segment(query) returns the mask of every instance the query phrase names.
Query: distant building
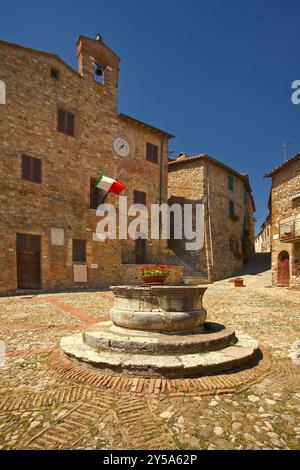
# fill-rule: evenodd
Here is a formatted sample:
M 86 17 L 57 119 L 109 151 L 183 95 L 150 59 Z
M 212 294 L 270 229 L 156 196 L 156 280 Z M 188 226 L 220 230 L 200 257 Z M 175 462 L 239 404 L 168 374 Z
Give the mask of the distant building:
M 272 178 L 271 199 L 270 203 L 271 211 L 271 227 L 272 249 L 272 274 L 273 284 L 277 286 L 281 286 L 300 287 L 300 153 L 296 155 L 283 163 L 264 176 Z
M 169 204 L 177 202 L 181 204 L 196 202 L 203 202 L 205 206 L 205 241 L 204 246 L 201 250 L 194 252 L 187 252 L 184 247 L 184 240 L 171 240 L 170 244 L 175 252 L 191 269 L 210 280 L 217 280 L 233 276 L 243 267 L 245 262 L 250 259 L 254 252 L 254 222 L 253 215 L 255 208 L 252 192 L 248 176 L 240 173 L 206 154 L 190 157 L 183 153 L 175 160 L 169 162 L 168 193 Z
M 258 253 L 270 253 L 271 251 L 271 216 L 270 213 L 262 225 L 259 233 L 255 238 L 255 252 Z

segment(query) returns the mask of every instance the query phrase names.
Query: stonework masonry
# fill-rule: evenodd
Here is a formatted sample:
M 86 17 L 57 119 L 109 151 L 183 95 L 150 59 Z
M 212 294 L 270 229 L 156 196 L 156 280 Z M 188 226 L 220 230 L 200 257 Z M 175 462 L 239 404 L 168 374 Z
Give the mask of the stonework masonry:
M 230 277 L 238 272 L 252 255 L 254 251 L 254 226 L 253 213 L 255 209 L 248 177 L 239 173 L 207 155 L 202 155 L 191 157 L 181 153 L 177 160 L 169 163 L 168 197 L 170 202 L 186 203 L 191 202 L 201 202 L 205 204 L 205 237 L 204 246 L 200 251 L 187 253 L 184 249 L 183 240 L 172 240 L 173 247 L 176 254 L 186 262 L 195 270 L 211 280 L 217 280 Z M 231 203 L 233 214 L 229 213 Z
M 279 286 L 283 285 L 291 287 L 300 287 L 300 154 L 297 154 L 269 173 L 265 177 L 272 177 L 272 183 L 270 203 L 271 209 L 271 232 L 272 254 L 272 277 L 273 285 Z
M 18 288 L 16 241 L 17 233 L 41 236 L 41 289 L 45 291 L 85 288 L 97 288 L 121 281 L 124 277 L 122 270 L 122 248 L 119 240 L 108 240 L 104 243 L 95 240 L 93 235 L 98 221 L 96 211 L 90 208 L 90 180 L 99 176 L 100 171 L 105 169 L 105 174 L 122 182 L 126 187 L 124 193 L 132 204 L 133 190 L 145 191 L 148 204 L 167 201 L 168 141 L 171 135 L 127 116 L 118 113 L 118 79 L 120 58 L 102 42 L 81 36 L 77 42 L 79 73 L 74 70 L 55 55 L 0 41 L 0 80 L 5 83 L 6 97 L 5 104 L 0 104 L 0 206 L 1 210 L 0 227 L 1 234 L 0 249 L 0 294 L 14 293 Z M 72 245 L 74 239 L 85 240 L 86 247 L 87 283 L 74 283 Z M 42 184 L 21 179 L 21 158 L 24 154 L 40 159 L 42 163 Z M 57 111 L 59 107 L 75 115 L 75 135 L 71 136 L 57 131 Z M 113 143 L 117 137 L 125 138 L 131 147 L 129 157 L 119 157 L 114 150 Z M 158 147 L 158 164 L 146 160 L 146 142 L 154 144 Z M 94 61 L 99 62 L 104 69 L 104 84 L 94 80 Z M 154 240 L 150 249 L 155 252 L 164 247 L 163 243 Z M 110 194 L 105 202 L 113 203 L 118 209 L 118 198 Z M 53 232 L 59 238 L 64 242 L 57 244 L 53 243 Z

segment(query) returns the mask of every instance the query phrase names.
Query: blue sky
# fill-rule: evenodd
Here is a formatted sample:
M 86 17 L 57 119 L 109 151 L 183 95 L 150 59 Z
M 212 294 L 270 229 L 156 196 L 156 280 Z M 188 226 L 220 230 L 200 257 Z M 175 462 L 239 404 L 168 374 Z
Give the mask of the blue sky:
M 75 41 L 80 34 L 93 37 L 99 31 L 106 42 L 121 58 L 119 110 L 175 134 L 176 138 L 170 144 L 170 150 L 176 153 L 184 151 L 190 154 L 207 153 L 240 171 L 249 173 L 257 208 L 257 230 L 266 215 L 270 181 L 263 179 L 263 174 L 283 161 L 282 139 L 294 141 L 289 150 L 289 156 L 300 151 L 300 107 L 291 103 L 291 82 L 300 78 L 299 33 L 300 4 L 299 0 L 122 0 L 50 0 L 11 0 L 1 4 L 0 39 L 56 53 L 73 67 L 77 67 Z

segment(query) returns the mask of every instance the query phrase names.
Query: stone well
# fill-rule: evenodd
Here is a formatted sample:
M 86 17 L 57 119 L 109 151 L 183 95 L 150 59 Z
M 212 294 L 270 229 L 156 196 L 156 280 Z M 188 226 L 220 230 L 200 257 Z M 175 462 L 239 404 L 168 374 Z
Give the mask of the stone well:
M 147 377 L 182 377 L 213 374 L 246 365 L 256 358 L 259 349 L 256 341 L 247 335 L 214 323 L 206 322 L 207 313 L 201 302 L 206 289 L 199 286 L 116 286 L 111 288 L 115 297 L 115 303 L 110 312 L 111 321 L 101 322 L 84 333 L 62 338 L 61 347 L 64 354 L 74 361 L 84 366 L 117 373 Z

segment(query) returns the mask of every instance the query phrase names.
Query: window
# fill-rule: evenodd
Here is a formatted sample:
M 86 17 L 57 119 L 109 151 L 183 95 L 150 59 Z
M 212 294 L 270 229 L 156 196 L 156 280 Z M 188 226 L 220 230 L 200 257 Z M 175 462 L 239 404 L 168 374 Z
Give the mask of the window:
M 40 159 L 26 155 L 22 155 L 21 160 L 21 175 L 22 179 L 41 184 L 42 182 L 42 162 Z
M 233 190 L 234 186 L 234 179 L 232 175 L 228 175 L 228 189 Z
M 51 73 L 50 71 L 51 78 L 55 81 L 59 81 L 60 75 L 60 74 L 59 70 L 52 68 L 51 69 Z
M 70 136 L 74 136 L 75 134 L 75 117 L 74 113 L 58 108 L 57 113 L 57 130 L 60 132 Z
M 133 192 L 133 204 L 142 204 L 146 205 L 146 193 L 141 191 L 135 190 Z
M 147 142 L 146 145 L 146 160 L 147 160 L 153 163 L 158 163 L 158 146 Z
M 99 205 L 103 202 L 107 193 L 103 190 L 95 187 L 97 182 L 97 178 L 91 178 L 90 181 L 90 208 L 93 209 L 97 209 Z
M 235 254 L 238 254 L 239 253 L 239 249 L 238 242 L 236 239 L 230 237 L 229 240 L 230 251 Z
M 86 241 L 82 240 L 73 240 L 73 262 L 85 263 L 86 261 Z
M 229 215 L 231 218 L 235 217 L 235 206 L 233 201 L 229 201 Z

